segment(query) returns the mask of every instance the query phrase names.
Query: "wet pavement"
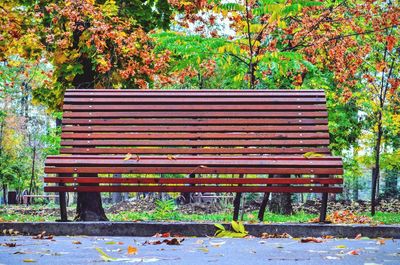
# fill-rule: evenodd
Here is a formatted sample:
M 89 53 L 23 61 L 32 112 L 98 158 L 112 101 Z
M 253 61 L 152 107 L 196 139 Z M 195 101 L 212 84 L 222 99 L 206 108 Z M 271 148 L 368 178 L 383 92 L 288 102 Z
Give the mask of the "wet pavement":
M 181 238 L 171 241 L 171 238 L 151 237 L 118 237 L 56 236 L 51 239 L 34 239 L 30 236 L 0 236 L 0 264 L 52 264 L 56 265 L 83 264 L 102 264 L 106 262 L 113 264 L 188 264 L 192 265 L 203 264 L 227 264 L 231 265 L 238 264 L 305 264 L 309 265 L 334 264 L 346 264 L 351 265 L 355 264 L 370 265 L 382 264 L 395 265 L 400 264 L 400 241 L 389 239 L 327 239 L 320 243 L 311 242 L 302 244 L 299 239 L 268 239 L 252 238 L 246 239 L 220 238 L 186 238 L 178 245 L 167 245 L 180 243 Z

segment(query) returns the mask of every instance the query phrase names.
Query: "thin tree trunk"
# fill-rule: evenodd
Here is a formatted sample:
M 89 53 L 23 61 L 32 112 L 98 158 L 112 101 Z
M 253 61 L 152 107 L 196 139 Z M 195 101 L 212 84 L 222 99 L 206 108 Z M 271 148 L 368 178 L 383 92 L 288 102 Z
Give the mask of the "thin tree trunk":
M 33 186 L 33 182 L 35 173 L 35 168 L 36 152 L 36 146 L 34 142 L 33 153 L 32 164 L 31 175 L 30 184 L 29 188 L 28 195 L 31 195 Z M 28 197 L 27 204 L 28 205 L 30 204 L 30 200 Z
M 375 146 L 375 167 L 372 171 L 372 177 L 371 198 L 371 216 L 375 215 L 376 197 L 379 192 L 377 189 L 379 179 L 380 171 L 380 153 L 381 149 L 382 131 L 382 111 L 379 111 L 378 116 L 378 127 L 377 138 Z M 381 109 L 383 108 L 383 104 L 381 100 Z

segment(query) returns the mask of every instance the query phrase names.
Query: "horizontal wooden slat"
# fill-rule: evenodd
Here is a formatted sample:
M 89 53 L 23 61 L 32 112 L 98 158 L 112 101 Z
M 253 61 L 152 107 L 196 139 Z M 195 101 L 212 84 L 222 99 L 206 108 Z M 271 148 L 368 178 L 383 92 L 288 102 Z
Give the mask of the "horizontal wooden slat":
M 62 133 L 60 138 L 64 139 L 120 139 L 118 140 L 127 139 L 194 139 L 262 139 L 310 139 L 308 138 L 317 139 L 329 139 L 329 134 L 325 132 L 318 132 L 316 133 Z
M 322 158 L 315 159 L 295 158 L 283 158 L 283 159 L 272 157 L 252 158 L 254 159 L 246 158 L 239 159 L 235 158 L 214 157 L 210 158 L 202 157 L 176 157 L 172 159 L 167 157 L 143 157 L 139 160 L 135 159 L 124 160 L 124 158 L 116 157 L 97 157 L 99 158 L 89 157 L 91 158 L 62 156 L 58 157 L 49 156 L 46 160 L 46 165 L 49 166 L 68 165 L 77 166 L 81 165 L 88 166 L 132 166 L 136 167 L 145 166 L 154 166 L 177 167 L 181 166 L 196 167 L 205 167 L 209 166 L 218 167 L 238 167 L 242 166 L 259 167 L 281 167 L 285 166 L 298 167 L 333 167 L 342 166 L 341 160 Z
M 135 126 L 63 126 L 62 128 L 63 132 L 308 132 L 312 131 L 315 132 L 319 132 L 328 131 L 328 125 L 309 125 L 299 126 L 295 125 L 291 126 L 281 126 L 277 125 L 265 126 L 262 125 L 258 126 L 231 126 L 227 125 L 223 126 L 146 126 L 139 125 Z
M 299 91 L 293 90 L 225 90 L 144 90 L 120 90 L 106 89 L 98 90 L 100 89 L 92 90 L 70 89 L 65 92 L 65 98 L 72 97 L 119 97 L 123 96 L 140 97 L 255 97 L 253 96 L 272 97 L 280 96 L 289 97 L 300 97 L 305 96 L 320 97 L 324 97 L 324 91 L 320 90 L 303 90 Z
M 56 187 L 48 186 L 44 188 L 44 192 L 275 192 L 298 193 L 338 193 L 342 191 L 342 188 L 338 187 L 310 187 L 304 186 L 290 187 L 283 187 L 251 186 L 241 186 L 243 187 L 233 186 L 228 187 L 224 186 L 198 186 L 194 187 L 182 186 L 94 186 L 86 186 L 70 187 L 66 186 L 62 187 Z
M 310 105 L 295 104 L 289 105 L 283 105 L 268 103 L 270 104 L 245 105 L 241 104 L 209 105 L 205 104 L 201 105 L 191 104 L 184 105 L 175 103 L 168 104 L 144 105 L 140 103 L 136 104 L 127 103 L 128 105 L 113 103 L 113 105 L 100 105 L 85 103 L 85 105 L 81 104 L 64 104 L 63 109 L 65 111 L 326 111 L 326 105 L 318 105 L 314 104 Z
M 271 97 L 235 97 L 229 98 L 228 96 L 215 98 L 216 97 L 203 97 L 199 98 L 195 97 L 169 97 L 165 98 L 155 97 L 145 97 L 141 98 L 135 97 L 126 97 L 112 98 L 114 97 L 98 98 L 91 97 L 85 98 L 65 98 L 64 101 L 67 105 L 71 102 L 71 106 L 78 106 L 75 104 L 79 103 L 83 104 L 82 106 L 87 108 L 86 105 L 93 104 L 93 107 L 112 107 L 116 105 L 120 106 L 124 106 L 124 104 L 138 104 L 142 105 L 147 104 L 158 104 L 162 105 L 181 104 L 200 104 L 204 105 L 225 104 L 253 104 L 262 105 L 270 103 L 275 104 L 312 104 L 325 103 L 325 98 L 309 97 Z
M 327 125 L 329 120 L 325 119 L 283 119 L 279 118 L 271 119 L 249 119 L 251 118 L 245 119 L 236 118 L 226 119 L 222 118 L 218 119 L 204 119 L 200 118 L 192 119 L 173 119 L 169 118 L 137 119 L 128 118 L 122 119 L 114 118 L 108 119 L 104 118 L 82 119 L 71 119 L 65 118 L 62 120 L 62 124 L 67 125 L 74 125 L 78 124 L 83 125 L 245 125 L 290 125 Z
M 288 118 L 327 118 L 327 111 L 304 111 L 300 112 L 296 111 L 131 111 L 127 112 L 121 111 L 94 111 L 86 110 L 88 111 L 76 112 L 63 112 L 63 118 L 135 118 L 206 118 L 246 118 Z
M 281 139 L 277 140 L 243 140 L 239 139 L 231 140 L 117 140 L 111 139 L 113 140 L 65 140 L 61 141 L 61 146 L 281 146 L 316 146 L 329 145 L 329 139 L 325 139 L 311 140 L 308 139 L 292 140 Z
M 263 184 L 339 184 L 343 184 L 343 178 L 108 178 L 100 177 L 102 178 L 90 177 L 44 177 L 44 183 L 76 183 L 83 184 L 92 183 L 137 184 L 208 184 L 206 185 L 215 184 L 242 184 L 246 185 Z
M 45 173 L 49 174 L 72 173 L 87 173 L 110 174 L 190 174 L 194 173 L 199 174 L 307 174 L 312 175 L 316 174 L 343 175 L 343 167 L 329 168 L 313 168 L 305 167 L 295 168 L 291 167 L 273 168 L 269 167 L 267 168 L 245 167 L 209 167 L 205 168 L 199 167 L 160 167 L 156 166 L 146 167 L 120 167 L 110 166 L 82 167 L 75 165 L 69 165 L 67 166 L 45 167 Z
M 312 152 L 324 154 L 329 154 L 330 152 L 327 147 L 311 148 L 307 147 L 301 148 L 200 148 L 202 149 L 196 148 L 128 148 L 61 148 L 59 153 L 66 154 L 125 154 L 129 153 L 136 154 L 241 154 L 239 155 L 248 154 L 303 154 L 308 152 Z

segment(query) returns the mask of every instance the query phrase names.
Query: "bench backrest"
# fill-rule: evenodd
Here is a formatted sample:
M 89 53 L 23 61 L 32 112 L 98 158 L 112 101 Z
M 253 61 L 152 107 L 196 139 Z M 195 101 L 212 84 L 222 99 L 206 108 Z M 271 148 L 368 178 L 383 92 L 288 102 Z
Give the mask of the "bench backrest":
M 68 154 L 216 154 L 225 155 L 246 154 L 250 155 L 289 154 L 302 154 L 309 152 L 329 154 L 329 138 L 325 93 L 320 90 L 199 90 L 107 90 L 103 89 L 89 90 L 75 89 L 66 91 L 63 110 L 62 145 L 61 153 Z

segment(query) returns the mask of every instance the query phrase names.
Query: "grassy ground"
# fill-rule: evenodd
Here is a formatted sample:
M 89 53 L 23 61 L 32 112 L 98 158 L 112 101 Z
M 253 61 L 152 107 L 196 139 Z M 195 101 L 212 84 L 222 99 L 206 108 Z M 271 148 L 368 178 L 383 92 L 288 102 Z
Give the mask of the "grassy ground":
M 140 212 L 122 211 L 116 214 L 106 214 L 111 221 L 159 221 L 163 220 L 168 221 L 188 221 L 221 222 L 230 222 L 232 219 L 232 212 L 209 214 L 184 214 L 177 211 L 160 211 Z M 27 213 L 14 213 L 5 207 L 0 207 L 0 221 L 11 222 L 30 222 L 53 221 L 59 218 L 57 208 L 52 213 L 40 212 L 43 206 L 34 206 L 29 208 L 29 210 L 37 210 L 39 213 L 32 213 L 31 211 L 27 211 Z M 266 212 L 263 220 L 267 223 L 302 222 L 307 222 L 317 217 L 318 215 L 301 212 L 288 216 Z M 388 213 L 379 212 L 372 218 L 376 223 L 391 224 L 400 224 L 400 214 L 396 213 Z M 257 212 L 243 214 L 243 221 L 257 223 Z M 368 213 L 358 214 L 372 217 Z

